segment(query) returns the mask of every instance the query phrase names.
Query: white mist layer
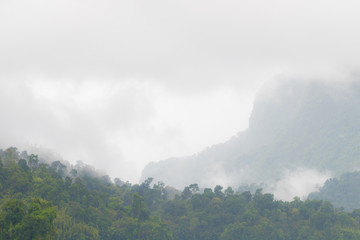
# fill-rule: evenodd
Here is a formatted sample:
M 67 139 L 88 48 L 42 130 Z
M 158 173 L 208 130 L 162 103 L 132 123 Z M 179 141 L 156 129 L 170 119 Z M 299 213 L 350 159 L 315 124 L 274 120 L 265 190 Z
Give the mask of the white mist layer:
M 326 180 L 330 178 L 331 176 L 329 172 L 320 172 L 314 169 L 298 168 L 294 171 L 286 170 L 284 173 L 284 177 L 278 181 L 266 188 L 263 192 L 269 192 L 273 193 L 275 198 L 286 201 L 291 201 L 295 197 L 299 197 L 303 199 L 307 197 L 309 193 L 316 191 L 324 184 Z

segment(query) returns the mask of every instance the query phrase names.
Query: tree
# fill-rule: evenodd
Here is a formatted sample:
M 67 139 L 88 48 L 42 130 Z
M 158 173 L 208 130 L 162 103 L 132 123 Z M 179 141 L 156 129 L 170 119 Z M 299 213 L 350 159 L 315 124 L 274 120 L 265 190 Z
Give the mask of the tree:
M 120 178 L 115 178 L 114 180 L 115 186 L 121 187 L 121 186 L 125 184 Z
M 69 237 L 66 239 L 77 239 L 92 240 L 96 240 L 100 239 L 99 234 L 99 230 L 94 227 L 90 226 L 83 222 L 79 222 L 79 223 L 74 224 L 71 228 L 69 232 Z
M 129 217 L 123 217 L 113 222 L 109 230 L 109 233 L 110 239 L 117 239 L 121 240 L 136 239 L 138 224 L 138 223 L 137 219 Z
M 138 230 L 137 239 L 142 240 L 172 240 L 173 238 L 172 234 L 171 233 L 165 224 L 161 222 L 161 221 L 158 217 L 145 222 L 141 223 Z
M 230 197 L 234 195 L 234 191 L 233 190 L 230 186 L 224 191 L 225 197 Z
M 133 196 L 133 200 L 131 208 L 132 212 L 132 215 L 140 221 L 144 221 L 148 219 L 150 214 L 148 209 L 145 207 L 143 198 L 137 193 L 136 192 Z
M 66 170 L 66 166 L 59 161 L 54 161 L 53 163 L 52 161 L 50 168 L 54 170 L 55 172 L 59 174 L 59 176 L 64 177 Z
M 20 193 L 18 192 L 24 193 L 28 191 L 31 186 L 30 176 L 28 173 L 24 173 L 23 169 L 14 161 L 9 161 L 6 168 L 4 168 L 4 177 L 5 179 L 4 183 L 4 187 L 6 187 L 9 192 L 14 193 Z
M 29 158 L 29 165 L 32 171 L 33 171 L 38 168 L 39 160 L 38 155 L 31 154 Z
M 191 197 L 192 193 L 189 187 L 185 187 L 181 194 L 181 198 L 184 200 L 189 199 Z
M 198 184 L 191 184 L 190 183 L 189 188 L 192 194 L 197 193 L 199 192 L 199 188 Z
M 221 198 L 222 198 L 224 194 L 223 193 L 222 191 L 223 187 L 219 185 L 217 185 L 214 189 L 215 196 Z
M 3 231 L 5 227 L 5 216 L 1 211 L 0 214 L 0 239 L 3 240 Z
M 31 202 L 26 215 L 19 224 L 15 225 L 15 235 L 17 239 L 27 240 L 36 239 L 46 239 L 47 236 L 53 236 L 55 233 L 55 228 L 53 222 L 56 217 L 57 213 L 56 208 L 49 202 L 45 200 L 38 198 L 34 198 Z
M 253 235 L 249 227 L 247 227 L 246 223 L 242 222 L 243 223 L 236 222 L 238 223 L 231 224 L 227 227 L 221 235 L 220 238 L 220 240 L 248 240 L 252 239 Z
M 0 158 L 0 189 L 1 191 L 4 180 L 5 176 L 4 175 L 3 163 L 1 157 Z
M 26 160 L 24 159 L 20 159 L 18 162 L 18 164 L 20 167 L 24 172 L 28 172 L 30 169 L 27 164 Z
M 78 173 L 76 169 L 71 169 L 70 174 L 71 176 L 75 178 L 75 176 L 76 178 Z
M 259 189 L 255 192 L 253 200 L 258 209 L 261 211 L 268 209 L 269 210 L 273 208 L 274 206 L 274 198 L 273 194 L 265 193 L 267 194 L 262 194 L 262 189 Z
M 16 147 L 10 147 L 4 151 L 3 154 L 4 158 L 4 162 L 7 163 L 9 161 L 18 161 L 19 159 L 19 153 Z
M 16 199 L 12 199 L 8 201 L 3 205 L 3 209 L 5 216 L 5 221 L 8 226 L 11 224 L 14 226 L 18 223 L 22 221 L 22 219 L 25 215 L 25 206 L 22 200 Z

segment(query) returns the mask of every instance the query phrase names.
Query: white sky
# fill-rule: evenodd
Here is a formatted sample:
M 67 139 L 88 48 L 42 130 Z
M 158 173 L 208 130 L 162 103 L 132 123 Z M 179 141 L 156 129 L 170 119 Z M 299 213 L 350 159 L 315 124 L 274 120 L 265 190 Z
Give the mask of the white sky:
M 102 0 L 42 0 L 0 0 L 0 146 L 4 148 L 13 145 L 23 148 L 30 144 L 36 144 L 53 150 L 72 162 L 81 160 L 124 180 L 137 181 L 143 167 L 147 162 L 195 153 L 210 145 L 224 141 L 247 127 L 249 117 L 256 92 L 265 81 L 287 73 L 330 73 L 358 68 L 360 52 L 360 1 L 304 0 L 300 1 L 278 0 L 240 1 L 188 0 L 179 1 L 159 0 L 120 1 Z

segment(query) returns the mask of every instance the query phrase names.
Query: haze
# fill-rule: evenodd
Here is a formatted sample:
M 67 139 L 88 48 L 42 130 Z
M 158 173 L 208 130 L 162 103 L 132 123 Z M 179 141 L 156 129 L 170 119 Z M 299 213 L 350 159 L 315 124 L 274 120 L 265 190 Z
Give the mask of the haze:
M 323 76 L 332 78 L 358 69 L 357 61 L 360 54 L 359 13 L 360 2 L 355 1 L 161 1 L 16 1 L 2 0 L 0 4 L 0 144 L 2 148 L 13 146 L 25 149 L 35 146 L 50 149 L 72 162 L 81 160 L 122 179 L 137 182 L 144 164 L 173 156 L 191 155 L 210 145 L 225 141 L 238 132 L 246 128 L 256 92 L 264 82 L 282 76 Z

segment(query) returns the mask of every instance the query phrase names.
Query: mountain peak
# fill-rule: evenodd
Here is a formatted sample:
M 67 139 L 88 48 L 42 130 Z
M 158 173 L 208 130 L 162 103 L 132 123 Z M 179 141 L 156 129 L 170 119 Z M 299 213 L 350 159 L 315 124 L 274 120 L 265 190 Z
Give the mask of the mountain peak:
M 210 186 L 222 178 L 224 185 L 238 186 L 245 184 L 279 181 L 288 171 L 293 171 L 299 168 L 311 169 L 321 172 L 331 172 L 336 175 L 359 168 L 360 164 L 360 106 L 360 81 L 345 82 L 305 81 L 283 81 L 268 84 L 258 93 L 250 119 L 248 129 L 222 144 L 215 145 L 203 151 L 196 155 L 184 158 L 173 158 L 150 164 L 143 169 L 142 178 L 153 177 L 168 184 L 181 188 L 192 183 L 198 183 L 202 186 Z

